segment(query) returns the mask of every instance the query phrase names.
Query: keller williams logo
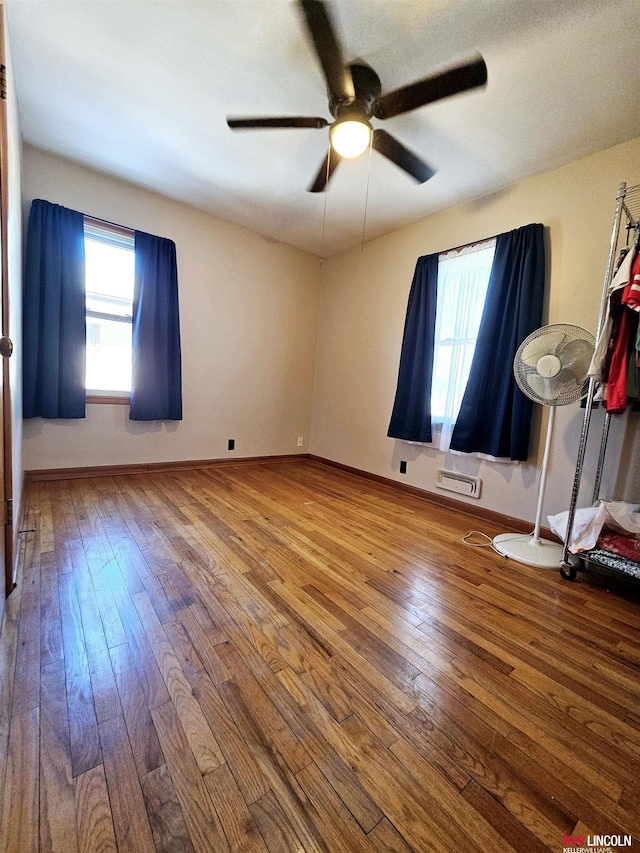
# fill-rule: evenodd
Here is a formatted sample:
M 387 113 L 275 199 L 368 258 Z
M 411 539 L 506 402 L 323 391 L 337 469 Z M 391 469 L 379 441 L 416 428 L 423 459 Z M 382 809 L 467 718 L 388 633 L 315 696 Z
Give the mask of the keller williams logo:
M 613 848 L 632 847 L 632 835 L 609 834 L 603 835 L 571 835 L 564 831 L 563 834 L 563 847 L 567 853 L 567 849 L 591 851 L 594 853 L 594 849 L 605 850 L 610 850 Z

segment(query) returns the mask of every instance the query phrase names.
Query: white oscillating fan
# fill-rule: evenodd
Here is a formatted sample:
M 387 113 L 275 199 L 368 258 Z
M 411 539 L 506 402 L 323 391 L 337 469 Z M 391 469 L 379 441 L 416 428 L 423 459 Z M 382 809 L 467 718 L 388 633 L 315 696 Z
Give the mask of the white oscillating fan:
M 568 324 L 555 324 L 542 327 L 532 333 L 522 342 L 515 355 L 513 367 L 515 379 L 522 392 L 533 401 L 551 407 L 547 430 L 543 460 L 540 476 L 538 499 L 534 531 L 532 535 L 507 533 L 496 536 L 493 540 L 493 545 L 501 554 L 518 562 L 541 568 L 559 568 L 563 550 L 562 546 L 540 537 L 540 529 L 551 443 L 556 407 L 570 404 L 579 400 L 586 395 L 588 388 L 588 370 L 594 350 L 594 337 L 583 328 Z

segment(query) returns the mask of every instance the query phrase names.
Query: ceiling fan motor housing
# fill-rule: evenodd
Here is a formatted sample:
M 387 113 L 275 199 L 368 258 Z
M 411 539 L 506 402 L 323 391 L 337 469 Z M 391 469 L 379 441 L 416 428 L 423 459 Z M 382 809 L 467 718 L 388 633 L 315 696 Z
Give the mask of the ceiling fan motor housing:
M 329 103 L 329 110 L 332 116 L 338 121 L 350 118 L 354 120 L 367 120 L 373 117 L 376 100 L 381 95 L 381 84 L 378 76 L 374 70 L 366 65 L 355 63 L 349 66 L 354 85 L 355 98 L 330 98 Z

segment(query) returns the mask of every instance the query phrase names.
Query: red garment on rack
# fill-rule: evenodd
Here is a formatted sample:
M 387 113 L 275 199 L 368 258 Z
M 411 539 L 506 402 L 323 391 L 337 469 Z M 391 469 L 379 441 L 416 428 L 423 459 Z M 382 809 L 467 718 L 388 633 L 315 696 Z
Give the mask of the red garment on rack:
M 632 273 L 629 284 L 624 290 L 622 299 L 622 303 L 626 305 L 633 310 L 640 313 L 640 269 L 635 262 L 632 268 Z
M 610 365 L 607 388 L 606 410 L 610 413 L 615 414 L 624 412 L 627 404 L 627 380 L 629 353 L 629 346 L 632 330 L 635 326 L 634 318 L 629 309 L 629 301 L 633 301 L 637 292 L 636 288 L 640 280 L 640 251 L 633 263 L 629 282 L 624 289 L 622 297 L 622 313 Z

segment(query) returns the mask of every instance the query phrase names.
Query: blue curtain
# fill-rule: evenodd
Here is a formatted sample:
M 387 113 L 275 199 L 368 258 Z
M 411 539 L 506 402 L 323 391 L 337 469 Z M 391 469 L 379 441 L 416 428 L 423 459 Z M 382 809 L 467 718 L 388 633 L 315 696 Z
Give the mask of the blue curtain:
M 432 441 L 431 422 L 431 393 L 434 351 L 437 294 L 438 254 L 418 258 L 409 297 L 402 345 L 396 395 L 387 436 L 394 438 L 422 442 Z
M 480 452 L 493 456 L 525 461 L 528 455 L 532 402 L 518 388 L 513 375 L 513 360 L 518 346 L 529 334 L 541 325 L 545 278 L 545 256 L 542 224 L 532 224 L 498 236 L 485 304 L 469 378 L 451 440 L 451 449 L 466 452 Z
M 135 278 L 132 337 L 133 352 L 130 420 L 182 420 L 181 359 L 176 252 L 175 244 L 170 240 L 135 231 Z
M 28 225 L 23 307 L 23 413 L 25 418 L 85 418 L 85 344 L 86 338 L 84 264 L 84 219 L 81 213 L 38 199 L 32 203 Z

